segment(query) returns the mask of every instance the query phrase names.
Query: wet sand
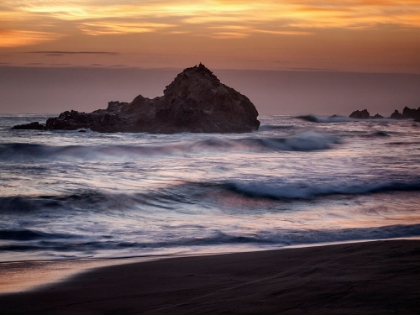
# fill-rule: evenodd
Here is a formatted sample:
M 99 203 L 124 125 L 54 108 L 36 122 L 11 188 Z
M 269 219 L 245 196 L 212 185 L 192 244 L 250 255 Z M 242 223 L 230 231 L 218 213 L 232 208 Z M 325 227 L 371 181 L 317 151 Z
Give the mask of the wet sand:
M 99 268 L 77 275 L 63 282 L 48 285 L 33 291 L 0 295 L 0 314 L 282 314 L 420 314 L 420 241 L 399 240 L 335 245 L 257 252 L 167 259 Z M 0 268 L 0 282 L 3 273 Z

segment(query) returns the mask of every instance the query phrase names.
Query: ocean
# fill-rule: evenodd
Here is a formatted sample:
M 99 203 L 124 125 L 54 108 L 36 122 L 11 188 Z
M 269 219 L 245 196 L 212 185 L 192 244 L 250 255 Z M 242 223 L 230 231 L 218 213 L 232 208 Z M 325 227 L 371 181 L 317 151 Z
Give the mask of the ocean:
M 239 134 L 195 134 L 187 133 L 167 135 L 140 133 L 101 134 L 96 132 L 12 130 L 10 126 L 36 121 L 43 122 L 54 115 L 0 115 L 0 261 L 13 261 L 53 259 L 176 256 L 209 253 L 220 253 L 279 248 L 292 245 L 310 245 L 338 242 L 420 237 L 420 123 L 407 120 L 354 120 L 346 118 L 275 116 L 260 116 L 261 126 L 258 132 Z

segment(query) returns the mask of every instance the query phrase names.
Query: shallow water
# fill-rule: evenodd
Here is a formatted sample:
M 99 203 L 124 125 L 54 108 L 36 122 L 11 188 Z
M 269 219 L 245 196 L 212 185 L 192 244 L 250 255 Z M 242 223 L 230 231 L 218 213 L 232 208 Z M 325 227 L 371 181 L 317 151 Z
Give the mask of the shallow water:
M 27 115 L 1 115 L 0 120 L 0 261 L 90 257 L 113 257 L 192 254 L 203 252 L 225 252 L 328 242 L 420 236 L 420 124 L 412 121 L 373 120 L 359 121 L 343 118 L 272 116 L 261 117 L 261 131 L 245 134 L 190 134 L 160 135 L 123 133 L 111 134 L 69 132 L 10 130 L 12 125 L 34 121 L 44 122 L 47 116 Z

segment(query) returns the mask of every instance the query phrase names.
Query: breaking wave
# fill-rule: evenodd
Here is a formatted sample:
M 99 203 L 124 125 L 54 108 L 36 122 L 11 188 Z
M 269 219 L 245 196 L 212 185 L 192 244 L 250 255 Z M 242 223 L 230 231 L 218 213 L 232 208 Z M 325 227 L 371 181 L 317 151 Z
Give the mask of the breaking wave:
M 135 210 L 139 207 L 150 207 L 168 210 L 177 208 L 179 204 L 201 204 L 212 203 L 222 194 L 233 194 L 241 198 L 252 199 L 266 199 L 274 201 L 286 201 L 291 202 L 295 201 L 308 200 L 337 195 L 361 195 L 388 192 L 403 192 L 420 191 L 420 180 L 412 182 L 393 182 L 374 184 L 353 185 L 349 184 L 335 185 L 326 185 L 280 184 L 265 182 L 230 181 L 222 182 L 187 182 L 160 188 L 146 192 L 127 194 L 110 193 L 88 190 L 76 192 L 67 195 L 47 196 L 24 196 L 0 197 L 0 213 L 33 213 L 37 211 L 52 211 L 57 215 L 61 209 L 65 215 L 68 211 L 95 212 L 105 212 Z
M 63 159 L 74 158 L 83 160 L 132 157 L 138 155 L 148 156 L 165 155 L 175 155 L 191 153 L 192 154 L 207 151 L 224 152 L 229 151 L 252 152 L 304 151 L 326 150 L 331 148 L 334 144 L 338 144 L 339 140 L 335 136 L 324 135 L 312 132 L 307 132 L 296 135 L 282 138 L 244 138 L 240 139 L 214 138 L 188 143 L 182 142 L 163 145 L 132 145 L 84 146 L 80 145 L 64 146 L 52 146 L 37 144 L 18 143 L 0 144 L 0 160 L 18 160 L 23 159 L 27 160 L 40 159 L 52 159 L 56 158 Z

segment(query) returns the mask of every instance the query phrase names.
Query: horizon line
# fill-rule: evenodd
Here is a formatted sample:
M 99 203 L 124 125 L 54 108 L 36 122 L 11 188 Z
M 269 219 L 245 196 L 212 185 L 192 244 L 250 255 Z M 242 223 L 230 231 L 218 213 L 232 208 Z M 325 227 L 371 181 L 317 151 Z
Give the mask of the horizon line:
M 387 74 L 389 75 L 393 74 L 406 75 L 420 75 L 420 72 L 401 72 L 379 71 L 357 71 L 343 70 L 324 68 L 326 69 L 318 68 L 297 67 L 289 68 L 272 69 L 256 68 L 245 68 L 241 69 L 237 68 L 216 68 L 212 68 L 212 71 L 238 71 L 273 72 L 295 72 L 318 73 L 336 73 L 359 74 L 379 74 L 383 75 Z M 46 69 L 96 69 L 117 70 L 119 71 L 124 70 L 183 70 L 186 68 L 180 67 L 144 67 L 136 66 L 114 65 L 107 66 L 105 65 L 91 65 L 87 66 L 77 65 L 46 65 L 41 63 L 24 65 L 16 65 L 5 63 L 0 63 L 0 68 L 16 68 L 39 69 L 41 68 Z

